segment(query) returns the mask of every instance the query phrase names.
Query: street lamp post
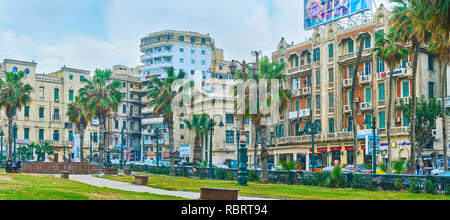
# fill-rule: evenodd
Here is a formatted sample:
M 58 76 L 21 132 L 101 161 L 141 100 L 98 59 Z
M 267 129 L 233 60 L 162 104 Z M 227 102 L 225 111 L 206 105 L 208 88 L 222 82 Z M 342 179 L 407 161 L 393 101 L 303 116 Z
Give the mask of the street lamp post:
M 377 142 L 376 133 L 376 117 L 372 117 L 372 121 L 371 122 L 367 120 L 364 121 L 365 124 L 370 125 L 371 123 L 372 127 L 373 142 L 372 151 L 372 174 L 376 174 L 376 154 L 377 156 L 376 149 L 376 140 Z
M 243 186 L 247 186 L 248 174 L 249 173 L 247 169 L 248 158 L 246 144 L 247 140 L 245 130 L 245 114 L 246 113 L 242 114 L 242 124 L 240 132 L 241 133 L 240 137 L 239 160 L 238 185 Z M 230 71 L 232 75 L 236 75 L 237 66 L 236 63 L 242 66 L 242 78 L 244 83 L 245 83 L 246 77 L 246 69 L 248 64 L 247 64 L 245 60 L 242 63 L 238 61 L 232 60 L 230 67 Z M 258 71 L 257 67 L 252 69 L 253 73 Z M 245 88 L 244 90 L 244 95 L 245 93 Z M 245 110 L 245 105 L 244 108 Z
M 17 125 L 15 122 L 13 126 L 13 132 L 14 130 L 13 135 L 14 143 L 14 147 L 13 160 L 16 161 L 16 146 L 17 130 Z
M 156 155 L 156 159 L 157 167 L 159 167 L 159 138 L 160 132 L 158 126 L 159 125 L 156 125 L 156 129 L 154 131 L 156 138 L 156 151 L 157 151 Z M 149 128 L 149 134 L 151 130 Z
M 209 159 L 209 178 L 212 179 L 213 179 L 213 175 L 212 158 L 212 154 L 213 136 L 215 123 L 214 121 L 215 117 L 219 117 L 220 118 L 220 122 L 219 127 L 224 127 L 223 121 L 221 116 L 219 115 L 215 115 L 211 118 L 208 114 L 208 118 L 210 118 L 209 126 L 210 130 L 210 142 Z
M 124 167 L 124 160 L 123 162 L 124 158 L 122 157 L 124 157 L 123 153 L 124 147 L 124 130 L 122 127 L 121 136 L 122 140 L 121 142 L 121 146 L 120 161 L 120 169 L 123 169 Z
M 1 146 L 0 155 L 0 163 L 2 166 L 3 162 L 3 140 L 4 134 L 3 129 L 0 128 L 0 133 L 1 143 L 0 141 Z
M 236 147 L 237 153 L 237 167 L 239 167 L 239 160 L 240 162 L 239 155 L 239 137 L 240 131 L 235 127 L 234 126 L 231 130 L 231 131 L 235 131 L 236 133 L 235 132 L 236 137 L 236 141 L 237 147 L 236 145 L 237 149 Z
M 93 139 L 92 132 L 90 132 L 90 151 L 89 160 L 91 164 L 92 162 L 92 145 Z
M 315 172 L 315 161 L 315 144 L 314 140 L 315 134 L 323 130 L 321 130 L 320 122 L 317 120 L 313 122 L 308 122 L 306 127 L 305 130 L 310 132 L 312 140 L 312 172 Z

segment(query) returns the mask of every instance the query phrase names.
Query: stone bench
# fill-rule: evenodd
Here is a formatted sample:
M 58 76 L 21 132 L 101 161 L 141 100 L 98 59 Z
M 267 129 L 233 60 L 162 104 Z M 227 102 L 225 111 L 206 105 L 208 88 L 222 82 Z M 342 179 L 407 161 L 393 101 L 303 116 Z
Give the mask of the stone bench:
M 106 175 L 118 175 L 118 169 L 110 168 L 105 168 L 104 170 L 103 168 L 103 173 Z
M 69 179 L 69 173 L 71 172 L 67 171 L 61 171 L 61 179 Z
M 147 185 L 148 183 L 148 176 L 135 176 L 135 184 L 138 185 Z
M 238 200 L 238 192 L 241 190 L 230 189 L 210 188 L 201 188 L 200 200 Z
M 128 169 L 125 169 L 124 171 L 124 175 L 131 175 L 132 174 L 132 170 Z

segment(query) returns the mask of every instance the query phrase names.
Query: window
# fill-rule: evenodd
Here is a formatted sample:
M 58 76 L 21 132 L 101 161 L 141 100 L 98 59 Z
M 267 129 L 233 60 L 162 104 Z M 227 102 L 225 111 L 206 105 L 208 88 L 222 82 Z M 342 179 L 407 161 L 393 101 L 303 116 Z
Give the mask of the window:
M 85 79 L 85 77 L 84 76 L 80 76 L 80 81 L 84 81 Z
M 348 129 L 349 132 L 353 131 L 352 117 L 348 117 L 347 121 Z
M 193 49 L 191 49 L 191 54 L 195 54 L 195 50 Z
M 182 122 L 180 125 L 180 129 L 183 130 L 185 126 Z
M 249 144 L 250 139 L 249 136 L 249 131 L 247 131 L 245 132 L 246 140 L 246 144 Z
M 42 141 L 44 140 L 44 130 L 43 129 L 39 129 L 39 140 Z
M 311 55 L 308 51 L 307 58 L 307 64 L 310 64 L 311 62 Z
M 201 50 L 201 54 L 204 55 L 206 55 L 206 51 L 205 50 Z
M 184 53 L 184 48 L 181 48 L 179 49 L 180 53 Z
M 405 98 L 410 96 L 410 90 L 409 81 L 405 81 L 403 82 L 402 83 L 403 92 L 402 94 L 404 98 L 405 96 Z
M 69 137 L 69 141 L 72 142 L 73 140 L 73 131 L 69 131 L 68 135 Z
M 312 108 L 312 100 L 313 99 L 309 98 L 307 100 L 307 108 L 310 109 Z
M 319 62 L 320 60 L 320 48 L 316 48 L 315 50 L 314 48 L 313 55 L 313 61 L 315 62 Z
M 365 115 L 365 121 L 366 129 L 372 129 L 372 115 Z
M 372 98 L 372 88 L 365 88 L 365 101 L 367 102 L 371 102 Z
M 127 125 L 126 121 L 123 121 L 123 126 L 122 127 L 125 131 L 127 129 Z
M 320 71 L 316 71 L 316 85 L 320 85 Z
M 202 38 L 201 41 L 202 44 L 206 44 L 206 39 L 204 38 Z
M 55 141 L 59 141 L 60 139 L 60 137 L 59 130 L 54 130 L 53 136 L 53 140 Z
M 133 114 L 133 105 L 130 105 L 130 115 Z
M 194 75 L 195 74 L 195 70 L 191 70 L 191 75 Z
M 54 100 L 55 102 L 59 102 L 59 89 L 54 89 Z
M 69 101 L 73 101 L 73 90 L 69 90 Z
M 59 109 L 54 109 L 54 117 L 53 115 L 54 120 L 59 120 Z
M 378 58 L 377 59 L 377 73 L 380 73 L 385 72 L 385 65 L 384 61 L 383 61 Z
M 354 66 L 348 66 L 347 71 L 347 73 L 348 79 L 352 79 L 354 77 L 352 77 L 354 73 Z
M 348 53 L 350 53 L 354 52 L 354 42 L 355 41 L 351 40 L 349 41 L 348 42 Z
M 331 68 L 329 70 L 329 82 L 332 83 L 334 82 L 334 70 L 335 69 Z
M 206 61 L 202 60 L 201 63 L 202 65 L 206 65 Z
M 24 111 L 24 117 L 29 117 L 29 113 L 30 107 L 29 106 L 25 106 Z
M 98 143 L 98 134 L 99 133 L 95 132 L 93 134 L 93 139 L 94 143 Z
M 296 100 L 295 102 L 296 106 L 296 111 L 299 111 L 300 109 L 300 100 Z
M 249 123 L 249 118 L 245 118 L 244 124 L 248 125 Z
M 69 75 L 69 79 L 72 80 L 73 80 L 73 75 Z
M 226 123 L 229 124 L 234 124 L 234 115 L 232 114 L 226 114 Z
M 330 93 L 329 96 L 329 108 L 334 108 L 334 93 Z
M 196 38 L 195 37 L 191 37 L 191 43 L 195 43 Z
M 184 42 L 184 36 L 180 36 L 179 39 L 181 42 Z
M 328 45 L 329 53 L 329 57 L 330 59 L 334 57 L 334 46 L 335 45 L 332 44 Z
M 40 119 L 44 119 L 44 109 L 45 108 L 41 107 L 39 109 L 39 117 Z
M 123 104 L 123 112 L 125 115 L 127 111 L 126 104 Z
M 17 110 L 15 106 L 13 109 L 13 116 L 17 116 Z
M 316 98 L 316 110 L 320 110 L 320 95 L 317 95 Z
M 39 98 L 43 99 L 44 97 L 44 87 L 39 87 Z
M 430 71 L 434 70 L 434 58 L 432 54 L 429 54 L 428 57 L 428 70 L 432 70 Z
M 12 70 L 13 73 L 17 73 L 18 72 L 18 68 L 17 67 L 13 67 Z
M 365 75 L 369 75 L 372 74 L 371 63 L 369 60 L 368 62 L 366 62 L 364 63 L 365 69 Z
M 191 64 L 195 64 L 195 59 L 191 59 Z
M 378 90 L 379 94 L 379 99 L 380 101 L 384 101 L 385 99 L 385 84 L 383 83 L 384 84 L 379 84 L 379 92 Z
M 119 129 L 119 121 L 117 120 L 115 120 L 115 129 Z
M 429 93 L 428 91 L 430 100 L 431 98 L 435 98 L 434 92 L 434 88 L 435 86 L 434 82 L 429 82 Z
M 329 121 L 329 133 L 334 133 L 335 131 L 335 122 L 334 118 L 330 118 Z
M 24 128 L 24 138 L 25 140 L 29 140 L 29 133 L 30 129 L 28 128 Z
M 234 142 L 234 131 L 226 131 L 226 143 L 229 144 L 233 144 Z
M 369 36 L 365 38 L 365 48 L 370 48 L 371 46 L 371 36 Z
M 406 116 L 406 114 L 402 114 L 403 116 L 403 121 L 402 119 L 403 123 L 403 127 L 408 127 L 410 125 L 410 121 L 409 120 Z
M 385 114 L 387 113 L 384 112 L 379 112 L 379 128 L 381 129 L 385 129 L 386 127 L 386 118 Z

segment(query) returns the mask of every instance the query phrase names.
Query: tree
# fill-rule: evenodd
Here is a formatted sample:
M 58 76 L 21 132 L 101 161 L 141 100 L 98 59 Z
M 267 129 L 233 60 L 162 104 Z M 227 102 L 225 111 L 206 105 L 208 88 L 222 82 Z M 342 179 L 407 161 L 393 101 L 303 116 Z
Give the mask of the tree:
M 429 39 L 430 33 L 427 29 L 427 25 L 421 13 L 421 1 L 411 0 L 393 0 L 397 7 L 394 8 L 392 20 L 394 23 L 393 28 L 395 31 L 396 38 L 404 44 L 410 43 L 412 44 L 413 64 L 411 84 L 412 84 L 412 96 L 411 111 L 412 119 L 411 123 L 415 124 L 416 116 L 415 118 L 416 110 L 416 102 L 417 92 L 416 85 L 419 48 L 422 43 L 426 43 Z M 412 125 L 411 134 L 411 165 L 415 167 L 416 142 L 415 131 L 415 127 Z
M 20 152 L 23 158 L 28 159 L 32 156 L 34 152 L 37 156 L 37 160 L 40 161 L 44 161 L 46 155 L 54 155 L 54 147 L 50 144 L 46 142 L 44 143 L 39 143 L 37 144 L 33 142 L 23 147 L 22 146 Z
M 364 47 L 365 38 L 367 37 L 368 33 L 363 33 L 358 37 L 360 41 L 360 44 L 357 57 L 355 61 L 355 65 L 353 69 L 352 78 L 351 99 L 351 110 L 352 122 L 354 141 L 353 161 L 354 167 L 353 172 L 357 174 L 357 167 L 356 165 L 358 164 L 357 159 L 358 144 L 357 131 L 356 112 L 356 108 L 355 95 L 357 83 L 357 75 Z
M 163 123 L 167 124 L 169 132 L 170 158 L 170 175 L 175 176 L 174 157 L 174 142 L 173 131 L 174 125 L 172 103 L 177 95 L 182 91 L 182 88 L 176 91 L 173 90 L 176 81 L 179 80 L 184 79 L 185 74 L 182 70 L 176 76 L 174 68 L 169 68 L 167 71 L 167 78 L 161 79 L 155 76 L 149 81 L 147 97 L 150 101 L 148 106 L 152 109 L 154 115 L 163 117 Z
M 267 88 L 271 88 L 273 81 L 278 80 L 280 81 L 280 85 L 278 93 L 279 97 L 272 93 L 272 91 L 267 91 L 267 93 L 259 93 L 261 100 L 268 100 L 265 104 L 260 102 L 260 100 L 256 100 L 256 104 L 257 114 L 250 114 L 250 96 L 247 92 L 245 93 L 246 101 L 246 117 L 250 118 L 257 134 L 259 134 L 259 139 L 261 143 L 261 183 L 268 183 L 268 173 L 267 162 L 268 158 L 267 143 L 267 133 L 268 127 L 267 123 L 262 123 L 271 115 L 265 114 L 262 108 L 269 108 L 275 104 L 276 102 L 279 107 L 279 112 L 282 113 L 287 107 L 293 95 L 291 89 L 283 89 L 281 86 L 281 82 L 286 82 L 288 76 L 284 74 L 285 63 L 279 64 L 276 62 L 270 62 L 268 57 L 263 57 L 259 63 L 258 61 L 258 74 L 246 77 L 246 79 L 253 79 L 258 84 L 262 79 L 267 80 Z M 242 72 L 239 72 L 237 78 L 242 78 Z M 251 67 L 247 67 L 249 73 L 253 72 Z M 255 144 L 259 144 L 257 140 Z M 236 91 L 234 95 L 237 95 Z
M 13 123 L 14 117 L 18 110 L 22 109 L 25 106 L 31 102 L 31 97 L 30 95 L 33 89 L 29 84 L 24 83 L 25 76 L 24 72 L 21 71 L 17 73 L 9 72 L 5 72 L 5 80 L 0 79 L 0 109 L 5 108 L 6 115 L 8 119 L 8 142 L 9 144 L 8 149 L 10 158 L 12 157 L 13 135 Z
M 417 140 L 417 154 L 419 162 L 420 168 L 423 170 L 424 166 L 422 154 L 422 149 L 428 146 L 433 145 L 433 138 L 432 131 L 434 128 L 434 123 L 438 117 L 442 116 L 441 111 L 441 103 L 436 101 L 434 98 L 427 100 L 425 96 L 422 96 L 420 100 L 417 100 L 416 111 L 415 129 Z M 413 127 L 412 120 L 411 102 L 409 103 L 403 103 L 402 101 L 401 105 L 396 107 L 396 111 L 401 111 L 411 122 L 410 126 Z M 411 170 L 415 170 L 415 166 L 411 166 Z
M 82 99 L 80 98 L 82 97 L 79 96 L 75 97 L 75 101 L 68 105 L 68 110 L 66 114 L 67 115 L 70 122 L 74 124 L 76 128 L 80 135 L 80 156 L 81 160 L 80 162 L 82 163 L 84 159 L 83 150 L 83 145 L 84 141 L 85 131 L 87 127 L 92 121 L 94 117 L 94 113 L 88 109 L 86 103 L 87 99 Z
M 201 161 L 202 156 L 201 153 L 201 149 L 200 140 L 202 136 L 205 132 L 205 128 L 207 128 L 209 123 L 208 116 L 204 114 L 200 115 L 193 114 L 190 120 L 185 119 L 184 122 L 189 130 L 193 131 L 194 133 L 195 144 L 194 149 L 194 161 Z
M 408 56 L 409 50 L 400 44 L 397 40 L 393 29 L 391 28 L 386 36 L 383 32 L 376 32 L 376 38 L 377 38 L 374 50 L 375 56 L 381 60 L 386 62 L 390 71 L 389 76 L 389 87 L 388 108 L 387 127 L 388 149 L 388 173 L 392 172 L 391 171 L 391 162 L 392 158 L 391 145 L 391 139 L 390 132 L 391 134 L 392 111 L 393 88 L 394 82 L 394 72 L 396 64 Z
M 104 155 L 105 141 L 106 123 L 107 117 L 111 111 L 117 110 L 118 106 L 122 100 L 122 94 L 119 90 L 122 84 L 120 81 L 115 80 L 111 80 L 111 70 L 101 70 L 97 69 L 93 78 L 91 81 L 84 78 L 82 78 L 82 82 L 86 83 L 85 87 L 79 90 L 79 95 L 81 100 L 86 100 L 81 103 L 85 103 L 87 111 L 92 113 L 98 118 L 99 122 L 99 162 L 100 166 L 104 166 Z

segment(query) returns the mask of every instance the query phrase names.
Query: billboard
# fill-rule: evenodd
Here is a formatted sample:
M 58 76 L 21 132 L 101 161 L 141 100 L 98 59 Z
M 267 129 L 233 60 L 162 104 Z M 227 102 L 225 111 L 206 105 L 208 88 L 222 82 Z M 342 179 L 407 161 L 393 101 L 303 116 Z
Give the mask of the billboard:
M 317 26 L 352 15 L 354 14 L 372 9 L 372 0 L 304 0 L 304 26 L 305 30 L 311 29 Z

